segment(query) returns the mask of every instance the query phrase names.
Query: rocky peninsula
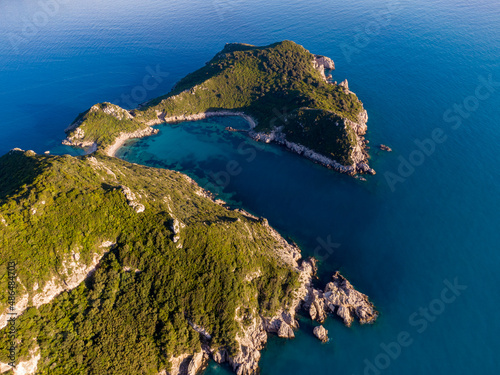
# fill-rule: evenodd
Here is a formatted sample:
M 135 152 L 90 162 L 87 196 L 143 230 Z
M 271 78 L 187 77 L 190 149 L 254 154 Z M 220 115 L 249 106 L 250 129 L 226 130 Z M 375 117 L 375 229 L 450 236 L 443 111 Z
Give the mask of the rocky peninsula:
M 371 174 L 376 173 L 369 165 L 369 157 L 364 136 L 367 130 L 368 115 L 361 102 L 350 89 L 346 80 L 338 84 L 328 79 L 325 73 L 335 69 L 334 61 L 327 57 L 312 54 L 304 48 L 289 40 L 263 47 L 257 47 L 245 44 L 229 44 L 202 68 L 179 81 L 169 94 L 152 100 L 131 111 L 109 103 L 97 104 L 79 116 L 66 131 L 67 137 L 63 144 L 90 148 L 91 153 L 98 147 L 113 155 L 116 150 L 126 139 L 154 134 L 156 130 L 149 127 L 159 124 L 198 120 L 214 116 L 243 116 L 249 123 L 249 136 L 258 141 L 276 143 L 313 161 L 340 172 L 353 175 L 358 173 Z

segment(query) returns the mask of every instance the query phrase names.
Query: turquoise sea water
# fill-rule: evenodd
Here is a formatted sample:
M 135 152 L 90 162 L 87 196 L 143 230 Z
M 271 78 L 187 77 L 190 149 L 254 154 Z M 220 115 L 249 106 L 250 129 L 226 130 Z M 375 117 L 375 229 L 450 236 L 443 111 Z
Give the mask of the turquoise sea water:
M 97 1 L 67 3 L 48 9 L 33 1 L 5 1 L 0 4 L 0 109 L 2 114 L 0 154 L 14 147 L 63 153 L 69 151 L 58 144 L 64 135 L 62 130 L 81 112 L 96 102 L 111 101 L 126 107 L 167 92 L 178 79 L 204 64 L 227 42 L 241 41 L 260 45 L 291 38 L 313 52 L 331 56 L 336 62 L 335 80 L 348 79 L 350 88 L 359 96 L 368 111 L 372 164 L 378 173 L 364 182 L 332 172 L 275 146 L 254 143 L 239 133 L 224 132 L 224 126 L 245 126 L 243 119 L 231 117 L 161 127 L 159 135 L 128 144 L 118 154 L 127 160 L 184 171 L 231 203 L 264 217 L 283 234 L 300 243 L 304 254 L 322 257 L 318 283 L 325 283 L 337 268 L 360 290 L 369 295 L 382 314 L 375 325 L 346 328 L 339 320 L 327 320 L 331 341 L 324 345 L 311 336 L 312 322 L 304 318 L 294 340 L 271 338 L 261 358 L 261 374 L 496 374 L 500 370 L 500 325 L 495 313 L 500 308 L 499 243 L 500 178 L 498 148 L 500 129 L 500 3 L 493 0 L 451 1 L 297 1 L 199 1 L 181 2 L 149 0 L 140 4 L 125 0 L 105 4 Z M 153 68 L 159 83 L 153 90 L 140 89 Z M 211 364 L 206 374 L 227 374 L 227 370 Z M 383 153 L 374 146 L 387 143 L 395 152 Z M 31 21 L 41 25 L 28 32 Z

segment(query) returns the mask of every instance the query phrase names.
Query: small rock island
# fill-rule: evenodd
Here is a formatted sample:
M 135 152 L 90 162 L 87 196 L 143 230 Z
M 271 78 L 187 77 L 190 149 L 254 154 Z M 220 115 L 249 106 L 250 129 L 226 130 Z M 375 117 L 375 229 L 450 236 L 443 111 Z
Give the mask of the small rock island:
M 372 303 L 337 272 L 323 289 L 316 287 L 316 260 L 303 258 L 298 246 L 287 241 L 265 220 L 243 211 L 231 209 L 183 173 L 137 165 L 112 157 L 125 139 L 155 134 L 154 124 L 226 114 L 247 116 L 251 126 L 249 133 L 254 139 L 278 143 L 313 160 L 345 173 L 371 173 L 363 147 L 367 116 L 358 98 L 346 87 L 326 82 L 324 69 L 334 69 L 331 59 L 313 55 L 293 42 L 286 41 L 262 48 L 240 44 L 229 44 L 204 67 L 181 80 L 171 93 L 130 112 L 110 103 L 97 104 L 77 117 L 67 131 L 66 143 L 89 148 L 87 156 L 52 155 L 14 149 L 0 159 L 0 194 L 0 254 L 3 266 L 15 259 L 17 295 L 12 305 L 17 314 L 16 328 L 17 370 L 24 374 L 39 373 L 55 375 L 73 373 L 106 374 L 195 374 L 206 367 L 208 359 L 229 364 L 237 375 L 257 374 L 261 350 L 270 334 L 293 339 L 299 312 L 322 325 L 329 313 L 349 326 L 357 319 L 361 324 L 374 322 L 378 314 Z M 9 312 L 8 279 L 0 279 L 0 372 L 9 371 Z M 314 334 L 324 341 L 328 340 L 326 329 L 316 328 Z

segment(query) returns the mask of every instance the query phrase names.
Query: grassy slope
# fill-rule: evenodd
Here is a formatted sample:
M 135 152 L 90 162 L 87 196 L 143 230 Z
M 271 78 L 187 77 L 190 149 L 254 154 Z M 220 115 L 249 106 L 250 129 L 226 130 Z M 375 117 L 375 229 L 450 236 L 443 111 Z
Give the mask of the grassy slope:
M 83 138 L 76 138 L 76 141 L 82 141 L 92 143 L 96 142 L 98 146 L 103 149 L 113 143 L 115 139 L 119 136 L 121 132 L 130 133 L 145 127 L 144 124 L 132 118 L 129 118 L 125 115 L 126 111 L 118 106 L 110 103 L 100 103 L 95 105 L 85 112 L 80 114 L 73 123 L 82 123 L 77 127 L 84 132 Z M 66 132 L 69 138 L 75 137 L 78 131 L 76 128 Z
M 350 164 L 350 146 L 354 145 L 352 129 L 343 127 L 333 128 L 335 123 L 343 118 L 355 121 L 362 108 L 362 104 L 354 94 L 348 93 L 340 86 L 326 83 L 318 70 L 313 67 L 313 55 L 303 47 L 291 41 L 285 41 L 264 47 L 257 47 L 241 44 L 229 44 L 203 67 L 182 79 L 169 94 L 153 100 L 144 107 L 133 111 L 135 120 L 122 120 L 120 125 L 108 115 L 97 118 L 95 113 L 83 125 L 89 129 L 87 139 L 91 141 L 96 139 L 105 145 L 109 144 L 109 135 L 117 133 L 117 126 L 141 128 L 141 123 L 158 118 L 156 113 L 162 113 L 168 116 L 189 115 L 212 110 L 226 109 L 243 111 L 254 117 L 258 122 L 257 131 L 268 132 L 276 126 L 284 126 L 285 134 L 294 135 L 294 141 L 313 149 L 344 164 Z M 316 125 L 320 128 L 315 130 L 316 123 L 310 121 L 309 116 L 303 116 L 305 108 L 317 109 L 325 113 L 320 115 L 323 120 Z M 314 137 L 306 133 L 315 133 Z
M 6 303 L 6 262 L 12 258 L 17 261 L 20 280 L 31 291 L 35 281 L 42 285 L 58 272 L 63 256 L 76 249 L 87 262 L 104 240 L 114 240 L 118 244 L 105 256 L 93 277 L 72 291 L 63 293 L 52 302 L 39 308 L 31 308 L 18 319 L 19 359 L 26 358 L 29 349 L 38 343 L 42 357 L 37 365 L 42 374 L 154 374 L 167 366 L 167 357 L 196 350 L 200 345 L 199 335 L 187 324 L 187 318 L 207 329 L 213 336 L 212 345 L 232 348 L 238 327 L 234 320 L 236 306 L 241 306 L 254 313 L 269 314 L 287 301 L 297 282 L 297 274 L 278 259 L 273 251 L 278 245 L 262 223 L 226 209 L 195 193 L 199 188 L 180 173 L 134 165 L 117 159 L 98 155 L 92 157 L 42 156 L 12 152 L 0 158 L 0 213 L 7 223 L 0 231 L 0 296 L 3 307 Z M 127 202 L 119 185 L 124 185 L 141 196 L 140 201 L 147 209 L 138 214 Z M 187 225 L 180 233 L 182 249 L 172 241 L 173 233 L 171 229 L 173 216 Z M 5 329 L 0 332 L 0 360 L 7 363 L 7 333 Z M 245 282 L 245 276 L 257 270 L 262 270 L 262 276 Z

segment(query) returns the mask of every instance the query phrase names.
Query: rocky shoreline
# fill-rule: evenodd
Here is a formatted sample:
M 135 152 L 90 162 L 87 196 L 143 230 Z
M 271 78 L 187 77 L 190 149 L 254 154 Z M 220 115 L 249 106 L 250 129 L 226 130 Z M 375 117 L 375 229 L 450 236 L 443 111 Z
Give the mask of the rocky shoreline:
M 332 159 L 318 153 L 311 149 L 300 144 L 288 141 L 283 133 L 281 128 L 276 128 L 268 133 L 254 131 L 257 125 L 256 120 L 243 112 L 221 111 L 216 111 L 200 113 L 189 115 L 172 116 L 168 117 L 162 112 L 157 112 L 157 119 L 145 123 L 149 126 L 164 123 L 176 123 L 184 121 L 194 121 L 216 116 L 240 116 L 249 122 L 250 128 L 247 132 L 250 137 L 257 141 L 268 143 L 273 142 L 283 146 L 289 150 L 305 157 L 328 168 L 338 172 L 353 175 L 358 173 L 374 175 L 376 173 L 368 164 L 367 142 L 363 136 L 366 134 L 368 117 L 367 111 L 363 109 L 359 114 L 356 122 L 343 118 L 344 126 L 350 126 L 354 131 L 356 138 L 356 144 L 352 151 L 351 156 L 354 164 L 346 166 Z M 324 81 L 331 84 L 330 80 L 325 76 L 325 70 L 335 70 L 334 60 L 325 56 L 315 55 L 312 63 L 315 69 L 320 72 Z M 349 89 L 347 79 L 340 84 L 346 92 L 352 93 Z M 226 129 L 232 131 L 232 129 Z
M 375 175 L 375 171 L 368 166 L 368 154 L 366 151 L 366 142 L 363 136 L 366 133 L 368 116 L 366 110 L 358 115 L 358 121 L 354 122 L 347 119 L 343 119 L 345 125 L 350 126 L 354 129 L 356 136 L 356 146 L 353 148 L 351 156 L 353 160 L 353 165 L 345 166 L 335 160 L 320 154 L 302 145 L 288 141 L 283 133 L 281 128 L 277 128 L 269 133 L 265 133 L 252 131 L 248 133 L 250 137 L 257 141 L 268 143 L 273 142 L 281 145 L 289 150 L 305 157 L 326 167 L 345 174 L 354 175 L 358 173 Z
M 368 154 L 366 150 L 366 142 L 364 135 L 366 134 L 368 117 L 366 110 L 363 110 L 358 116 L 358 121 L 354 122 L 343 118 L 344 126 L 351 126 L 356 135 L 356 145 L 352 151 L 353 165 L 345 166 L 338 162 L 302 145 L 288 141 L 283 133 L 281 128 L 276 128 L 269 133 L 255 132 L 254 129 L 257 125 L 256 120 L 250 116 L 242 112 L 222 111 L 216 111 L 187 115 L 174 116 L 166 117 L 164 113 L 157 113 L 158 118 L 145 123 L 149 126 L 156 125 L 163 123 L 177 123 L 185 121 L 195 121 L 218 116 L 239 116 L 245 119 L 249 124 L 249 130 L 246 131 L 250 138 L 260 142 L 268 143 L 272 142 L 283 146 L 290 151 L 303 156 L 328 168 L 338 172 L 353 175 L 358 173 L 375 175 L 375 171 L 368 166 Z M 113 148 L 113 154 L 107 154 L 113 157 L 116 149 Z M 233 131 L 231 128 L 227 131 Z M 119 148 L 123 142 L 117 147 Z
M 296 318 L 297 313 L 301 312 L 319 323 L 323 323 L 328 315 L 337 316 L 343 320 L 346 326 L 350 326 L 356 318 L 361 324 L 372 323 L 376 320 L 378 313 L 366 295 L 359 292 L 337 271 L 332 277 L 332 281 L 327 284 L 324 290 L 314 288 L 312 284 L 316 273 L 316 262 L 313 258 L 306 260 L 301 258 L 300 249 L 295 245 L 290 244 L 265 222 L 265 224 L 274 236 L 279 239 L 283 247 L 277 250 L 278 255 L 299 273 L 300 286 L 295 292 L 294 298 L 290 305 L 282 308 L 272 317 L 261 316 L 257 314 L 253 315 L 250 324 L 243 324 L 243 318 L 239 316 L 237 308 L 235 319 L 240 323 L 240 332 L 236 338 L 239 346 L 238 354 L 232 357 L 225 348 L 211 348 L 210 343 L 210 334 L 204 331 L 202 348 L 199 352 L 170 359 L 171 371 L 162 371 L 159 375 L 194 375 L 205 368 L 210 358 L 219 364 L 228 363 L 237 375 L 252 375 L 258 373 L 258 364 L 261 356 L 260 352 L 267 342 L 269 334 L 274 334 L 282 338 L 291 339 L 295 337 L 294 330 L 299 328 L 299 324 Z M 313 333 L 323 342 L 328 341 L 328 331 L 321 326 L 316 326 Z
M 358 173 L 375 174 L 374 170 L 368 166 L 368 155 L 365 149 L 365 140 L 363 136 L 366 132 L 366 122 L 368 119 L 368 115 L 365 110 L 359 117 L 359 122 L 355 123 L 344 118 L 344 122 L 349 122 L 355 131 L 356 137 L 356 146 L 353 148 L 351 156 L 353 160 L 353 165 L 343 165 L 335 160 L 331 159 L 312 150 L 300 144 L 288 141 L 279 127 L 270 133 L 266 133 L 251 131 L 247 134 L 256 141 L 268 143 L 273 142 L 283 146 L 289 150 L 305 157 L 308 159 L 341 173 L 345 173 L 350 175 L 354 175 Z
M 253 311 L 250 323 L 245 325 L 237 307 L 235 319 L 240 325 L 240 332 L 236 338 L 239 346 L 237 355 L 233 356 L 224 348 L 210 347 L 211 334 L 201 327 L 197 327 L 203 342 L 201 350 L 196 353 L 170 358 L 171 368 L 170 372 L 164 371 L 158 375 L 195 375 L 206 367 L 210 358 L 219 363 L 228 363 L 237 375 L 253 375 L 258 373 L 259 369 L 260 351 L 264 348 L 270 333 L 282 338 L 291 339 L 295 337 L 294 331 L 300 327 L 296 317 L 298 313 L 302 313 L 322 325 L 328 315 L 336 316 L 343 320 L 345 325 L 349 327 L 356 318 L 361 324 L 372 323 L 376 320 L 378 313 L 368 297 L 358 291 L 337 271 L 332 277 L 332 281 L 327 284 L 323 290 L 313 287 L 313 281 L 316 276 L 316 262 L 315 258 L 303 259 L 300 250 L 297 245 L 288 243 L 277 231 L 268 225 L 267 220 L 261 218 L 269 233 L 280 243 L 280 247 L 275 249 L 276 255 L 298 272 L 300 285 L 295 291 L 293 301 L 287 306 L 282 308 L 273 316 L 262 316 Z M 328 332 L 320 325 L 313 333 L 324 342 L 328 340 L 327 336 Z
M 317 267 L 315 258 L 304 259 L 298 246 L 285 240 L 274 228 L 270 226 L 266 218 L 258 218 L 241 209 L 234 209 L 252 219 L 261 221 L 269 233 L 279 244 L 274 250 L 276 256 L 295 270 L 299 275 L 299 286 L 294 292 L 293 299 L 287 306 L 283 306 L 272 316 L 262 316 L 255 311 L 251 312 L 251 321 L 246 323 L 240 308 L 235 310 L 235 320 L 239 323 L 240 331 L 236 338 L 238 345 L 238 354 L 232 357 L 226 348 L 216 347 L 211 346 L 212 335 L 204 328 L 193 322 L 189 322 L 192 328 L 199 333 L 202 342 L 201 351 L 194 353 L 186 353 L 179 356 L 170 358 L 170 371 L 164 370 L 157 375 L 195 375 L 206 368 L 210 358 L 220 364 L 227 363 L 237 375 L 253 375 L 258 374 L 261 355 L 260 351 L 265 347 L 270 334 L 276 335 L 281 338 L 292 339 L 296 336 L 294 332 L 299 326 L 296 315 L 300 313 L 321 324 L 330 316 L 342 319 L 345 325 L 350 327 L 354 320 L 358 320 L 360 324 L 373 324 L 379 315 L 377 311 L 366 295 L 356 290 L 349 281 L 337 271 L 332 277 L 332 281 L 326 284 L 323 290 L 313 286 L 313 282 L 316 278 Z M 323 342 L 328 341 L 328 331 L 319 325 L 313 333 Z M 216 198 L 209 192 L 201 188 L 199 195 L 218 203 Z M 248 281 L 259 275 L 247 275 Z M 194 180 L 186 176 L 189 182 L 196 184 Z

